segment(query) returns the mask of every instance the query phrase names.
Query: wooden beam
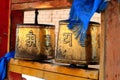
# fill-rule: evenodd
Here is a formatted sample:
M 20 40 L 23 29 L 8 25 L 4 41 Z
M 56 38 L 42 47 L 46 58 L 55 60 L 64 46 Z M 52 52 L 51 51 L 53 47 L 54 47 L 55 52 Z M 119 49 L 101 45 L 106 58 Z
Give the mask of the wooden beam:
M 13 0 L 11 1 L 12 3 L 28 3 L 28 2 L 35 2 L 35 1 L 40 1 L 40 0 Z M 44 0 L 44 1 L 48 1 L 48 0 Z M 43 0 L 41 0 L 42 2 Z M 50 1 L 50 0 L 49 0 Z M 53 1 L 53 0 L 52 1 Z
M 59 66 L 51 64 L 46 64 L 43 66 L 45 66 L 44 70 L 47 71 L 56 73 L 69 75 L 78 77 L 82 77 L 92 79 L 98 79 L 98 72 L 100 72 L 96 69 L 87 69 L 77 68 L 73 68 L 61 66 Z
M 21 73 L 38 77 L 42 78 L 41 77 L 45 78 L 43 77 L 46 77 L 42 75 L 45 75 L 46 72 L 48 72 L 52 74 L 53 74 L 53 73 L 57 75 L 60 74 L 64 75 L 77 77 L 82 78 L 86 78 L 85 80 L 93 79 L 98 80 L 99 69 L 98 71 L 98 69 L 94 69 L 88 68 L 89 69 L 75 68 L 71 68 L 67 66 L 62 66 L 57 64 L 47 63 L 43 63 L 31 61 L 26 61 L 14 59 L 11 59 L 9 63 L 8 70 L 12 72 Z
M 31 76 L 40 77 L 38 78 L 43 78 L 43 74 L 44 75 L 42 70 L 38 70 L 33 68 L 26 67 L 17 65 L 14 65 L 10 64 L 9 67 L 9 72 L 13 72 L 21 74 L 27 74 Z
M 43 79 L 48 80 L 90 80 L 92 79 L 83 78 L 79 77 L 71 76 L 60 74 L 53 73 L 49 72 L 45 72 L 45 78 Z
M 12 10 L 26 10 L 39 9 L 49 9 L 62 8 L 67 8 L 71 6 L 72 2 L 71 0 L 70 1 L 68 0 L 46 0 L 48 1 L 44 0 L 46 1 L 40 0 L 39 1 L 29 2 L 24 2 L 20 3 L 19 1 L 19 3 L 15 2 L 17 3 L 12 3 Z

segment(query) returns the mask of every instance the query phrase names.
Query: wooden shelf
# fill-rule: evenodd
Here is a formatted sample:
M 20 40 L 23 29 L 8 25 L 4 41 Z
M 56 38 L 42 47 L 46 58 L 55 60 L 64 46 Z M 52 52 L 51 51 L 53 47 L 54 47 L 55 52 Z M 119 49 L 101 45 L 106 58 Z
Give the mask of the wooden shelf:
M 25 74 L 38 77 L 41 78 L 43 78 L 47 80 L 59 80 L 58 78 L 60 77 L 60 80 L 64 80 L 68 80 L 68 78 L 72 80 L 89 80 L 93 79 L 98 80 L 98 76 L 99 70 L 97 69 L 88 68 L 88 69 L 75 68 L 71 68 L 67 66 L 61 66 L 57 64 L 47 63 L 43 63 L 31 61 L 26 61 L 15 59 L 11 59 L 9 63 L 8 70 L 9 72 L 13 72 L 23 74 Z
M 12 8 L 11 6 L 12 10 L 26 10 L 39 9 L 50 9 L 63 8 L 67 8 L 71 6 L 72 0 L 12 0 Z

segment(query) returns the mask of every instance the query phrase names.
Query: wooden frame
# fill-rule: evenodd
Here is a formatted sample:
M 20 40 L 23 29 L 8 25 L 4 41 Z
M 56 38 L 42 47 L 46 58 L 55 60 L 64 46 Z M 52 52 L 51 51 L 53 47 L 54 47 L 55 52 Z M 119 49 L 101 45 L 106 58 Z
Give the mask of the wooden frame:
M 16 25 L 16 24 L 21 23 L 23 23 L 23 15 L 24 17 L 23 12 L 25 10 L 40 9 L 48 9 L 63 8 L 70 7 L 71 5 L 71 3 L 72 1 L 69 2 L 69 0 L 46 0 L 47 1 L 40 0 L 42 1 L 34 0 L 35 1 L 31 0 L 12 0 L 11 8 L 12 12 L 11 13 L 12 17 L 10 18 L 12 18 L 11 23 L 12 26 L 11 25 L 11 29 L 12 27 L 11 31 L 14 30 L 12 31 L 15 31 Z M 20 64 L 17 64 L 16 61 L 17 60 L 12 59 L 9 64 L 8 70 L 14 72 L 21 73 L 19 74 L 23 73 L 35 76 L 39 77 L 41 77 L 44 75 L 42 74 L 40 76 L 40 74 L 37 76 L 37 74 L 34 74 L 34 73 L 39 73 L 37 72 L 42 73 L 43 73 L 44 69 L 40 69 L 39 71 L 37 70 L 35 70 L 31 68 L 28 69 L 27 65 L 26 68 L 24 64 L 24 66 Z M 92 78 L 94 77 L 92 76 L 91 79 L 96 79 L 97 80 L 99 76 L 98 75 L 99 71 L 98 73 L 98 70 L 94 71 L 94 69 L 92 73 L 87 72 L 89 73 L 82 73 L 84 72 L 84 68 L 83 70 L 82 68 L 83 72 L 79 72 L 79 70 L 78 72 L 81 73 L 76 75 L 78 76 L 81 74 L 82 76 L 81 77 L 81 80 L 83 80 L 85 79 L 82 79 L 82 77 L 85 78 L 85 76 L 85 75 L 89 74 L 91 75 L 96 75 L 96 78 Z M 51 68 L 46 71 L 49 71 L 44 73 L 48 74 L 53 75 L 54 72 L 49 70 L 53 67 L 51 65 Z M 28 72 L 25 70 L 29 70 L 33 71 L 33 72 L 33 74 L 27 73 Z M 15 40 L 15 39 L 9 43 L 11 43 L 11 46 L 15 44 L 13 41 Z M 11 35 L 11 38 L 15 38 L 13 37 L 16 35 L 10 34 L 14 36 L 12 37 Z M 74 75 L 77 72 L 71 74 L 70 75 Z M 29 64 L 29 62 L 24 62 L 27 64 Z M 24 69 L 24 71 L 21 69 L 21 68 L 25 68 Z M 11 50 L 15 49 L 13 48 L 15 47 L 11 48 Z M 60 70 L 62 70 L 62 67 L 60 67 Z M 57 71 L 59 72 L 55 72 L 55 73 L 58 73 L 61 71 Z M 47 78 L 51 76 L 45 76 Z M 61 74 L 67 74 L 65 73 L 60 73 Z M 17 61 L 17 62 L 21 62 L 22 61 Z M 56 74 L 54 75 L 58 75 L 58 76 L 60 75 Z M 87 78 L 91 78 L 89 77 L 88 77 L 86 76 Z M 53 72 L 53 73 L 51 73 L 49 72 Z M 85 80 L 88 80 L 86 78 Z M 26 71 L 27 72 L 23 72 L 25 71 Z M 16 32 L 14 32 L 12 32 L 14 33 Z M 48 66 L 50 66 L 49 64 Z M 71 68 L 70 70 L 72 70 Z M 69 72 L 71 73 L 71 71 Z M 76 78 L 74 79 L 76 80 Z
M 44 78 L 48 79 L 49 80 L 53 80 L 51 79 L 53 75 L 57 75 L 58 77 L 54 78 L 57 80 L 59 76 L 61 78 L 66 75 L 67 75 L 69 76 L 65 77 L 66 79 L 70 78 L 74 78 L 71 80 L 86 80 L 93 79 L 98 80 L 99 74 L 99 70 L 90 69 L 90 72 L 85 69 L 76 70 L 67 68 L 69 69 L 66 71 L 61 73 L 61 70 L 67 69 L 65 68 L 67 67 L 57 66 L 54 67 L 54 65 L 47 64 L 44 65 L 44 64 L 33 62 L 25 62 L 26 66 L 21 64 L 24 64 L 24 61 L 17 60 L 11 59 L 11 60 L 8 67 L 8 72 L 15 72 L 21 74 L 21 73 L 28 74 L 34 76 L 43 78 L 43 76 L 44 74 Z M 24 15 L 23 14 L 25 10 L 42 9 L 54 9 L 65 8 L 70 7 L 72 3 L 71 4 L 72 0 L 12 0 L 11 7 L 11 32 L 13 33 L 17 33 L 15 32 L 16 26 L 16 24 L 21 23 L 23 23 L 23 19 Z M 15 48 L 14 44 L 15 46 L 15 34 L 11 34 L 10 51 L 14 49 Z M 39 69 L 41 68 L 36 68 L 32 65 L 35 64 L 41 65 L 37 67 L 40 67 L 44 69 Z M 33 73 L 32 74 L 28 71 L 33 71 Z M 48 68 L 45 67 L 47 66 L 45 65 L 47 65 Z M 24 70 L 21 69 L 24 68 Z M 39 73 L 39 75 L 36 74 Z M 45 66 L 43 67 L 40 66 Z M 89 73 L 84 73 L 87 72 Z M 52 75 L 51 77 L 49 76 Z M 48 77 L 47 75 L 48 73 Z M 54 71 L 51 71 L 52 70 Z M 77 73 L 79 74 L 76 74 Z M 87 75 L 89 76 L 86 76 Z M 46 68 L 45 70 L 44 67 L 45 69 Z
M 120 69 L 119 71 L 120 65 L 120 60 L 119 56 L 120 48 L 118 43 L 120 42 L 120 35 L 117 35 L 119 33 L 120 28 L 118 27 L 120 23 L 119 19 L 120 13 L 120 3 L 117 2 L 117 0 L 111 0 L 108 5 L 108 8 L 102 13 L 101 22 L 101 39 L 100 44 L 101 49 L 100 58 L 100 64 L 99 75 L 99 80 L 119 80 L 120 78 Z M 27 10 L 40 9 L 54 9 L 70 7 L 71 5 L 72 0 L 12 0 L 11 5 L 11 16 L 12 14 L 11 21 L 11 28 L 15 28 L 16 27 L 15 25 L 19 23 L 23 23 L 23 11 Z M 43 69 L 39 69 L 35 68 L 33 69 L 41 70 L 41 74 L 43 72 L 46 79 L 52 80 L 53 76 L 58 75 L 56 76 L 63 77 L 63 75 L 66 75 L 66 73 L 61 73 L 53 71 L 55 70 L 51 71 L 52 68 L 53 70 L 54 66 L 50 64 L 44 64 L 42 66 L 41 63 L 31 62 L 25 62 L 27 66 L 28 63 L 29 64 L 33 65 L 34 64 L 41 65 L 43 68 L 43 66 L 45 67 L 47 65 L 51 68 L 47 68 L 48 70 Z M 21 70 L 14 70 L 15 66 L 18 67 L 22 67 L 22 68 L 26 67 L 26 70 L 28 67 L 26 66 L 21 64 L 17 63 L 22 61 L 17 61 L 13 59 L 9 62 L 8 71 L 11 71 L 19 73 L 23 73 L 23 71 Z M 68 78 L 68 75 L 66 79 L 67 80 L 69 78 L 73 78 L 72 80 L 79 80 L 78 79 L 79 78 L 71 77 L 70 76 L 71 75 L 76 74 L 74 73 L 72 74 L 70 74 Z M 118 47 L 116 48 L 112 48 L 109 46 L 113 46 L 115 45 Z M 11 48 L 14 43 L 15 42 L 9 42 L 13 44 L 9 46 Z M 81 78 L 80 80 L 89 80 L 91 79 L 87 79 Z M 117 41 L 115 42 L 113 41 L 115 37 L 116 38 L 118 39 L 114 41 Z M 114 68 L 115 68 L 115 73 L 113 69 L 113 71 L 108 71 L 111 70 Z M 43 75 L 42 76 L 38 75 L 37 76 L 38 77 L 43 77 Z M 108 27 L 109 27 L 110 25 L 111 31 L 110 31 Z M 114 37 L 111 37 L 111 35 L 112 33 Z M 57 73 L 61 74 L 62 75 L 54 74 Z M 83 73 L 84 76 L 87 73 Z M 37 75 L 35 73 L 33 76 L 35 76 Z M 57 80 L 58 78 L 59 77 L 55 78 Z M 64 69 L 63 67 L 60 69 Z M 26 73 L 24 74 L 28 74 L 30 73 Z M 17 15 L 18 13 L 18 16 L 14 16 Z M 13 47 L 11 50 L 14 49 Z M 58 68 L 54 69 L 57 70 L 57 69 Z M 82 69 L 83 71 L 85 70 L 83 69 Z M 57 67 L 59 67 L 58 65 Z M 31 69 L 30 67 L 29 69 Z M 113 33 L 114 32 L 116 33 Z M 110 43 L 111 42 L 113 43 Z M 110 64 L 112 65 L 109 65 Z M 77 74 L 77 71 L 76 72 Z

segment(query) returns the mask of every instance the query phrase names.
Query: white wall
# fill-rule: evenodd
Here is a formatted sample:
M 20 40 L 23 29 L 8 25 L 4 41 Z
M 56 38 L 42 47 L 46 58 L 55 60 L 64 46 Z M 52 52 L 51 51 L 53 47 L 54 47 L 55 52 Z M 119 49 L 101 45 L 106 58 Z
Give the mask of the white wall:
M 23 74 L 22 73 L 22 77 L 23 77 L 28 80 L 43 80 L 45 79 L 41 79 L 36 77 Z

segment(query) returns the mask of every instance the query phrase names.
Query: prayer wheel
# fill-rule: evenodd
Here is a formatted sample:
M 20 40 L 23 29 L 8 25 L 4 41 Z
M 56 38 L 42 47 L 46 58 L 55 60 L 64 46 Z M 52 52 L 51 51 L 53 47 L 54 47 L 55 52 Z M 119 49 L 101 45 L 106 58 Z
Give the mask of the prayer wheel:
M 42 24 L 36 24 L 38 25 L 32 24 L 19 24 L 17 25 L 16 34 L 16 49 L 15 49 L 16 51 L 15 58 L 19 59 L 30 60 L 45 60 L 52 59 L 54 58 L 55 48 L 55 27 L 54 25 Z
M 86 33 L 87 34 L 87 38 L 86 39 L 85 44 L 84 46 L 79 43 L 78 39 L 75 38 L 76 36 L 74 31 L 69 29 L 68 30 L 67 24 L 68 26 L 68 22 L 66 21 L 61 21 L 59 22 L 58 37 L 56 46 L 55 61 L 58 62 L 62 63 L 75 64 L 99 64 L 99 61 L 100 57 L 99 59 L 100 55 L 99 57 L 100 51 L 100 24 L 95 22 L 90 22 L 89 24 L 89 28 Z

